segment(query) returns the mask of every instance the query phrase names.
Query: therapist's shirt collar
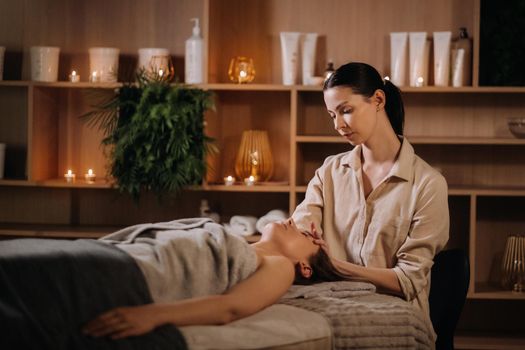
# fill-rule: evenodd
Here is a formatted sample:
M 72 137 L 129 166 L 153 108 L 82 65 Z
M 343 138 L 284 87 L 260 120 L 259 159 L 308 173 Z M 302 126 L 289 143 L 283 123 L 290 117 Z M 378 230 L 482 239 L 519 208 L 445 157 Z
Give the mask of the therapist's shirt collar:
M 413 179 L 414 174 L 413 169 L 413 163 L 415 154 L 412 146 L 405 137 L 400 136 L 401 146 L 400 152 L 398 158 L 394 164 L 387 177 L 396 177 L 411 182 Z M 357 172 L 362 166 L 361 159 L 362 145 L 358 145 L 343 159 L 342 166 L 348 166 Z

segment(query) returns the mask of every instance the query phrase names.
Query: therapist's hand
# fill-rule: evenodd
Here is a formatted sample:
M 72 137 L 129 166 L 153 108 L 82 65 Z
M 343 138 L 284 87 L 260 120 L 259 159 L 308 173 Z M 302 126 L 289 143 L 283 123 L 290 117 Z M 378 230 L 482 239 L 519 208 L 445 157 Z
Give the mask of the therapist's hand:
M 311 234 L 313 238 L 314 238 L 313 243 L 320 246 L 326 253 L 329 257 L 330 255 L 329 249 L 328 245 L 320 235 L 317 230 L 314 223 L 312 221 L 311 226 Z

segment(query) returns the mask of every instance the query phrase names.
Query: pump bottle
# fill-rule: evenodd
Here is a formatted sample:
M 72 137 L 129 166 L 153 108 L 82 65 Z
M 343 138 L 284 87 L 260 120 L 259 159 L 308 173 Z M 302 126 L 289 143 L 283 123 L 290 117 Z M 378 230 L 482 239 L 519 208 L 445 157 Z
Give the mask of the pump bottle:
M 193 18 L 190 20 L 194 22 L 194 24 L 192 32 L 192 36 L 186 40 L 185 47 L 185 83 L 190 84 L 198 84 L 203 83 L 203 40 L 201 36 L 201 32 L 198 18 Z

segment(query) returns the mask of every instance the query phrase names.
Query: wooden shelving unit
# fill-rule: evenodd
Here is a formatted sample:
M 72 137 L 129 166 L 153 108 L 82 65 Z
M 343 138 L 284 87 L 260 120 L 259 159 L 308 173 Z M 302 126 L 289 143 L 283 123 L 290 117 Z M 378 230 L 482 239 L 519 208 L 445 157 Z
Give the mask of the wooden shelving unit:
M 349 150 L 350 146 L 335 133 L 325 110 L 321 86 L 281 85 L 280 31 L 318 32 L 320 36 L 316 73 L 321 74 L 329 57 L 338 65 L 350 60 L 370 63 L 387 76 L 390 63 L 388 33 L 395 31 L 427 31 L 467 29 L 474 38 L 473 85 L 459 88 L 430 86 L 419 88 L 401 87 L 406 113 L 405 133 L 419 155 L 443 173 L 449 184 L 451 215 L 451 246 L 460 246 L 469 252 L 472 269 L 469 296 L 471 300 L 523 300 L 521 296 L 494 288 L 491 266 L 496 265 L 507 235 L 522 232 L 525 222 L 515 208 L 525 206 L 525 139 L 517 139 L 508 131 L 507 118 L 523 116 L 525 108 L 525 87 L 492 87 L 478 86 L 480 0 L 413 1 L 399 0 L 388 2 L 359 0 L 338 2 L 335 13 L 328 1 L 314 0 L 301 5 L 301 12 L 288 10 L 296 7 L 298 0 L 203 0 L 197 1 L 163 0 L 155 7 L 142 0 L 129 4 L 123 17 L 118 1 L 108 1 L 104 13 L 99 13 L 96 3 L 82 2 L 77 9 L 65 5 L 66 0 L 32 0 L 27 4 L 14 4 L 8 11 L 0 12 L 0 19 L 13 30 L 0 32 L 0 42 L 7 47 L 8 56 L 4 73 L 5 81 L 0 81 L 0 142 L 7 143 L 9 160 L 5 179 L 0 180 L 0 235 L 51 237 L 77 237 L 102 234 L 91 227 L 122 227 L 142 221 L 158 221 L 197 215 L 200 199 L 207 199 L 226 219 L 235 214 L 260 216 L 275 208 L 292 211 L 303 198 L 309 180 L 328 155 Z M 77 117 L 91 109 L 90 90 L 112 95 L 123 83 L 95 84 L 87 82 L 71 83 L 66 81 L 69 70 L 76 69 L 82 78 L 89 76 L 87 49 L 92 46 L 115 46 L 121 49 L 122 65 L 136 61 L 138 48 L 155 46 L 169 48 L 178 76 L 183 72 L 184 40 L 191 35 L 191 17 L 200 17 L 205 41 L 206 82 L 195 86 L 214 92 L 216 109 L 206 115 L 207 133 L 216 139 L 220 154 L 210 159 L 211 169 L 204 184 L 183 192 L 180 199 L 167 204 L 148 197 L 135 204 L 131 198 L 118 196 L 111 183 L 101 180 L 89 185 L 80 178 L 91 167 L 102 180 L 107 164 L 100 143 L 103 136 L 98 130 L 88 127 Z M 242 132 L 249 129 L 268 130 L 275 163 L 273 183 L 254 186 L 226 186 L 221 183 L 225 176 L 234 174 L 234 164 Z M 43 44 L 61 46 L 59 83 L 42 83 L 29 81 L 28 47 Z M 229 60 L 238 54 L 254 58 L 257 74 L 254 84 L 231 84 L 227 75 Z M 61 177 L 67 169 L 74 169 L 78 181 L 69 185 Z M 53 21 L 46 22 L 41 14 L 53 10 Z M 127 30 L 129 18 L 136 18 L 134 31 Z M 172 14 L 176 21 L 167 20 L 166 13 Z

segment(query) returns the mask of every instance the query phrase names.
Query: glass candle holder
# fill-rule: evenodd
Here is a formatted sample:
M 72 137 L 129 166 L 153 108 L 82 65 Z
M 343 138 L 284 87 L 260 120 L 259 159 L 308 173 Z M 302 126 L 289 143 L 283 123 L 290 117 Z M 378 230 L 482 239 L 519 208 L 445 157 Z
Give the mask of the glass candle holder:
M 171 59 L 169 55 L 153 55 L 150 60 L 148 69 L 146 70 L 146 74 L 150 80 L 159 81 L 168 81 L 168 82 L 172 80 L 174 76 L 174 68 Z
M 96 175 L 93 171 L 92 169 L 88 169 L 88 172 L 83 176 L 85 176 L 85 180 L 88 184 L 92 184 L 94 183 L 96 179 Z
M 79 82 L 80 81 L 80 77 L 74 69 L 69 76 L 69 81 L 75 83 Z
M 521 235 L 510 235 L 507 239 L 501 267 L 501 284 L 503 288 L 517 292 L 525 292 L 525 236 Z
M 224 178 L 224 182 L 226 186 L 230 186 L 234 185 L 235 181 L 235 178 L 233 176 L 229 175 L 225 177 Z
M 268 181 L 273 174 L 273 158 L 267 131 L 257 130 L 246 130 L 243 133 L 236 159 L 235 168 L 235 172 L 238 178 L 245 179 L 249 177 L 253 177 L 255 181 Z
M 64 174 L 64 177 L 67 183 L 71 183 L 75 182 L 76 176 L 72 171 L 72 170 L 68 169 L 66 174 Z
M 237 56 L 230 61 L 228 73 L 230 80 L 233 82 L 241 84 L 244 83 L 249 83 L 253 81 L 255 77 L 255 70 L 254 66 L 253 59 L 241 56 Z

